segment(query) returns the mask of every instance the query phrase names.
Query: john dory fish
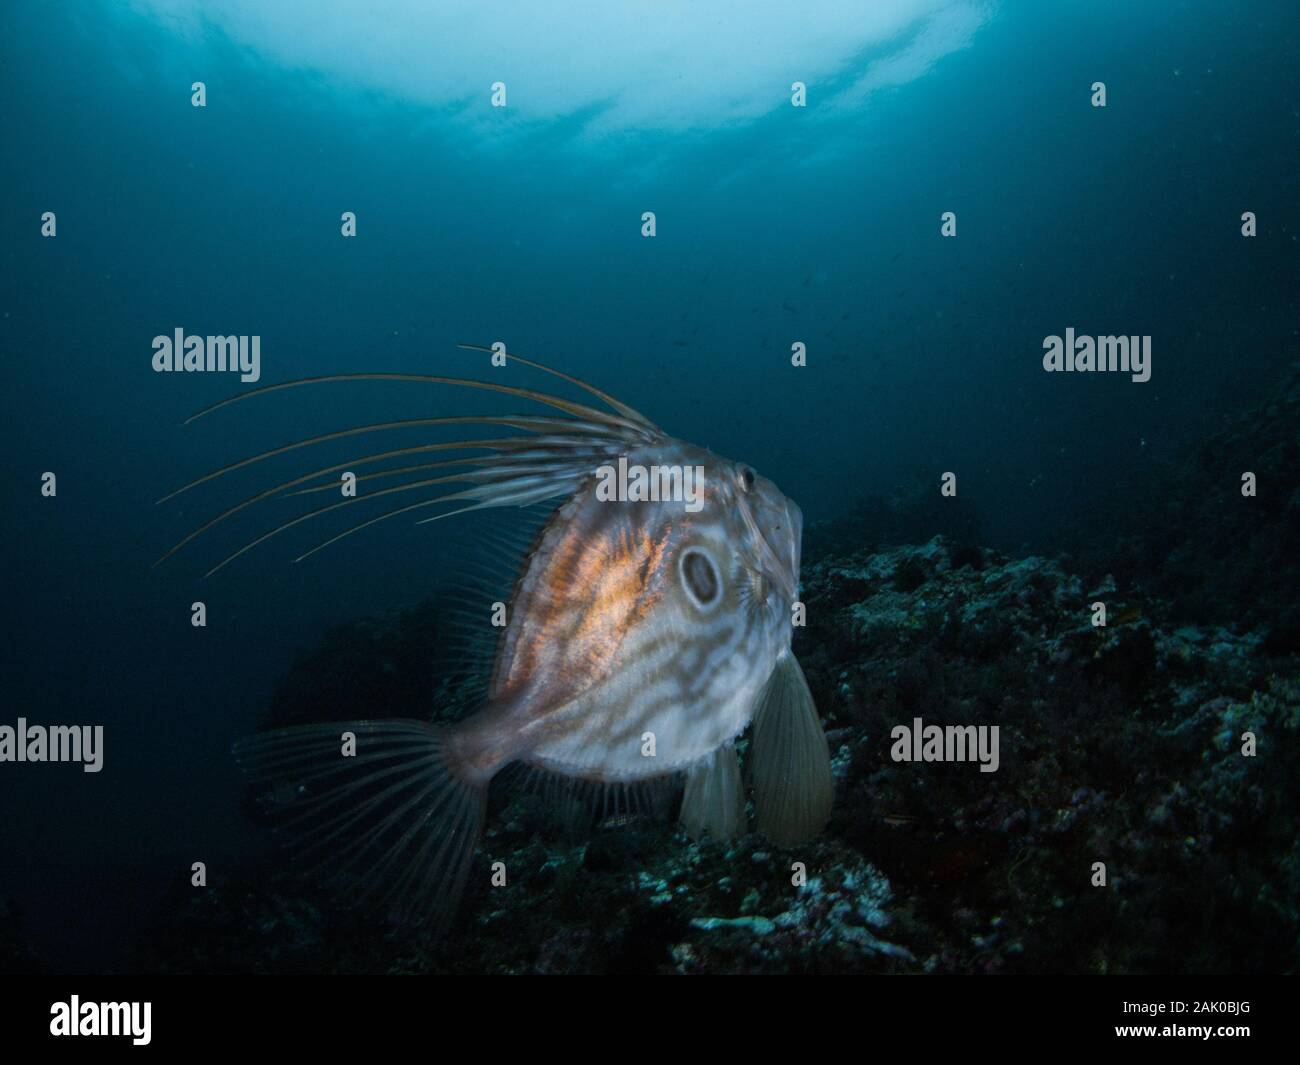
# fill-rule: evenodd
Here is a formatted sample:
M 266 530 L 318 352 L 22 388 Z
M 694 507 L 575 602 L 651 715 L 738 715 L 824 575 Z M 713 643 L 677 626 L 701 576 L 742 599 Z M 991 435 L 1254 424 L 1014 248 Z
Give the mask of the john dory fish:
M 798 507 L 755 469 L 668 435 L 637 411 L 578 379 L 511 354 L 510 361 L 552 374 L 596 397 L 607 410 L 516 386 L 430 375 L 363 373 L 290 381 L 245 392 L 194 415 L 273 391 L 337 381 L 385 380 L 474 388 L 535 402 L 557 413 L 430 418 L 368 425 L 307 439 L 234 463 L 179 489 L 173 496 L 235 469 L 323 441 L 399 427 L 483 425 L 516 430 L 517 435 L 416 445 L 359 457 L 276 484 L 214 517 L 174 546 L 164 559 L 214 525 L 263 500 L 335 485 L 340 471 L 442 451 L 490 452 L 380 470 L 357 479 L 409 478 L 308 512 L 261 535 L 209 571 L 216 571 L 255 545 L 313 518 L 387 495 L 403 504 L 337 534 L 299 559 L 379 521 L 444 504 L 460 504 L 437 518 L 479 509 L 559 501 L 518 571 L 482 709 L 456 725 L 389 719 L 315 725 L 262 734 L 237 745 L 237 756 L 256 778 L 281 791 L 300 818 L 302 841 L 332 875 L 364 882 L 407 920 L 445 917 L 459 897 L 484 822 L 488 784 L 504 767 L 516 762 L 566 778 L 614 788 L 679 775 L 686 780 L 679 818 L 690 833 L 729 838 L 745 830 L 745 794 L 733 741 L 754 722 L 748 760 L 758 829 L 780 845 L 816 836 L 830 813 L 832 781 L 826 740 L 800 667 L 791 651 L 791 613 L 798 591 L 802 518 Z M 597 470 L 612 466 L 703 471 L 689 509 L 681 499 L 612 498 Z M 453 483 L 470 487 L 428 496 Z

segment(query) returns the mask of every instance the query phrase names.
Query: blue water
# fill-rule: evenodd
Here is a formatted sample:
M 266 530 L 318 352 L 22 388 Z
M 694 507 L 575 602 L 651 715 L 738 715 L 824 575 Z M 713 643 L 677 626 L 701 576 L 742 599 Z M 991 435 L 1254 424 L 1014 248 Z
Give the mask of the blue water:
M 256 398 L 183 427 L 185 416 L 244 387 L 229 375 L 153 373 L 151 338 L 173 332 L 260 335 L 263 383 L 331 372 L 492 373 L 455 343 L 496 341 L 609 389 L 676 434 L 757 466 L 802 505 L 808 524 L 842 514 L 863 494 L 952 469 L 994 546 L 1046 550 L 1108 535 L 1088 510 L 1117 479 L 1201 436 L 1274 383 L 1296 350 L 1297 23 L 1294 2 L 1084 2 L 955 5 L 964 32 L 878 90 L 856 97 L 849 87 L 949 25 L 941 14 L 858 40 L 852 4 L 835 39 L 854 42 L 831 69 L 804 75 L 820 52 L 780 33 L 746 45 L 733 19 L 682 59 L 686 81 L 736 82 L 737 115 L 629 79 L 565 86 L 563 53 L 512 80 L 512 50 L 484 16 L 482 67 L 466 63 L 462 39 L 408 34 L 400 56 L 347 35 L 346 5 L 281 4 L 262 22 L 225 3 L 196 18 L 191 4 L 5 3 L 0 21 L 3 432 L 7 617 L 4 720 L 103 723 L 106 769 L 0 765 L 0 892 L 18 900 L 50 964 L 71 969 L 121 965 L 135 928 L 162 892 L 202 859 L 215 877 L 253 845 L 240 819 L 230 741 L 248 732 L 290 660 L 329 624 L 420 599 L 444 581 L 458 550 L 451 533 L 392 520 L 296 567 L 288 560 L 338 528 L 289 531 L 204 582 L 202 571 L 267 527 L 255 507 L 155 569 L 151 562 L 195 525 L 261 487 L 371 450 L 344 443 L 281 459 L 157 506 L 157 498 L 207 470 L 292 440 L 366 421 L 519 409 L 519 403 L 421 384 L 332 385 Z M 1042 339 L 1066 330 L 1153 336 L 1152 381 L 1043 373 Z M 772 69 L 771 102 L 756 107 L 744 63 Z M 512 95 L 504 113 L 488 107 L 489 84 L 501 77 Z M 808 107 L 789 106 L 789 83 L 808 79 Z M 598 45 L 634 49 L 637 25 Z M 1261 235 L 1242 239 L 1241 212 L 1256 212 Z M 40 497 L 42 472 L 58 473 L 58 497 Z M 358 237 L 340 237 L 341 212 L 357 213 Z M 942 212 L 957 213 L 957 239 L 939 236 Z M 808 344 L 808 367 L 790 367 L 792 342 Z M 57 213 L 57 238 L 40 236 L 41 212 Z M 1107 83 L 1107 107 L 1089 106 L 1090 84 Z M 195 600 L 207 603 L 208 627 L 188 623 Z M 207 107 L 191 107 L 190 84 L 206 83 Z M 656 212 L 657 236 L 641 236 L 641 212 Z M 511 382 L 550 389 L 554 382 L 532 373 Z M 770 58 L 789 41 L 789 69 Z

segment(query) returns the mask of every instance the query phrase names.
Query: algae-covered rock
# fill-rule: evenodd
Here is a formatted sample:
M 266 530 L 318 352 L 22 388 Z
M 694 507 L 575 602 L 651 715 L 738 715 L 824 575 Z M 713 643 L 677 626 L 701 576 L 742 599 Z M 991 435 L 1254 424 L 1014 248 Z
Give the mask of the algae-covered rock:
M 672 791 L 651 810 L 607 813 L 555 803 L 517 777 L 494 781 L 488 822 L 464 904 L 444 943 L 348 910 L 289 875 L 280 859 L 252 862 L 202 893 L 180 893 L 161 907 L 153 934 L 138 954 L 140 966 L 178 971 L 269 971 L 517 973 L 1128 972 L 1292 971 L 1298 966 L 1300 793 L 1293 784 L 1300 744 L 1300 668 L 1268 649 L 1263 630 L 1211 615 L 1192 622 L 1116 574 L 1080 575 L 1065 558 L 1012 557 L 935 538 L 919 544 L 812 557 L 803 566 L 808 623 L 794 641 L 828 734 L 836 784 L 835 810 L 824 834 L 807 846 L 784 852 L 754 832 L 729 843 L 690 841 L 675 827 Z M 427 606 L 336 630 L 279 687 L 274 714 L 279 722 L 300 718 L 328 686 L 328 707 L 393 707 L 409 715 L 438 688 L 440 704 L 472 705 L 471 689 L 424 649 L 440 625 L 437 607 Z M 965 763 L 894 761 L 892 730 L 916 721 L 999 729 L 996 773 Z M 1106 625 L 1095 624 L 1097 601 L 1106 605 Z

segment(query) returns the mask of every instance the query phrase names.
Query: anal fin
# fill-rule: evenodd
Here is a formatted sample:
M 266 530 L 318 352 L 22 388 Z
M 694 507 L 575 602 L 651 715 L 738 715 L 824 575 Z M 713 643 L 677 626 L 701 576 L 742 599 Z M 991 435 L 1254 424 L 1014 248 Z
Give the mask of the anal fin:
M 731 840 L 742 834 L 746 827 L 745 797 L 735 747 L 729 743 L 718 748 L 709 756 L 687 771 L 679 820 L 694 839 L 707 834 L 717 840 Z

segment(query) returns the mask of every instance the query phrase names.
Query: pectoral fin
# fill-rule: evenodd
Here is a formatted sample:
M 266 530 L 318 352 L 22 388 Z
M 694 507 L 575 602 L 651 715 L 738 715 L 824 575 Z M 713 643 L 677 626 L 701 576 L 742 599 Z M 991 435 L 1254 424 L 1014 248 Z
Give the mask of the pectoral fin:
M 745 801 L 738 761 L 734 747 L 728 744 L 717 749 L 705 760 L 688 771 L 679 819 L 692 838 L 699 838 L 706 833 L 718 840 L 734 839 L 744 831 L 746 823 Z
M 755 708 L 750 759 L 758 830 L 781 847 L 806 842 L 820 832 L 829 816 L 833 797 L 833 784 L 828 747 L 805 677 L 795 657 L 789 651 L 779 658 Z

